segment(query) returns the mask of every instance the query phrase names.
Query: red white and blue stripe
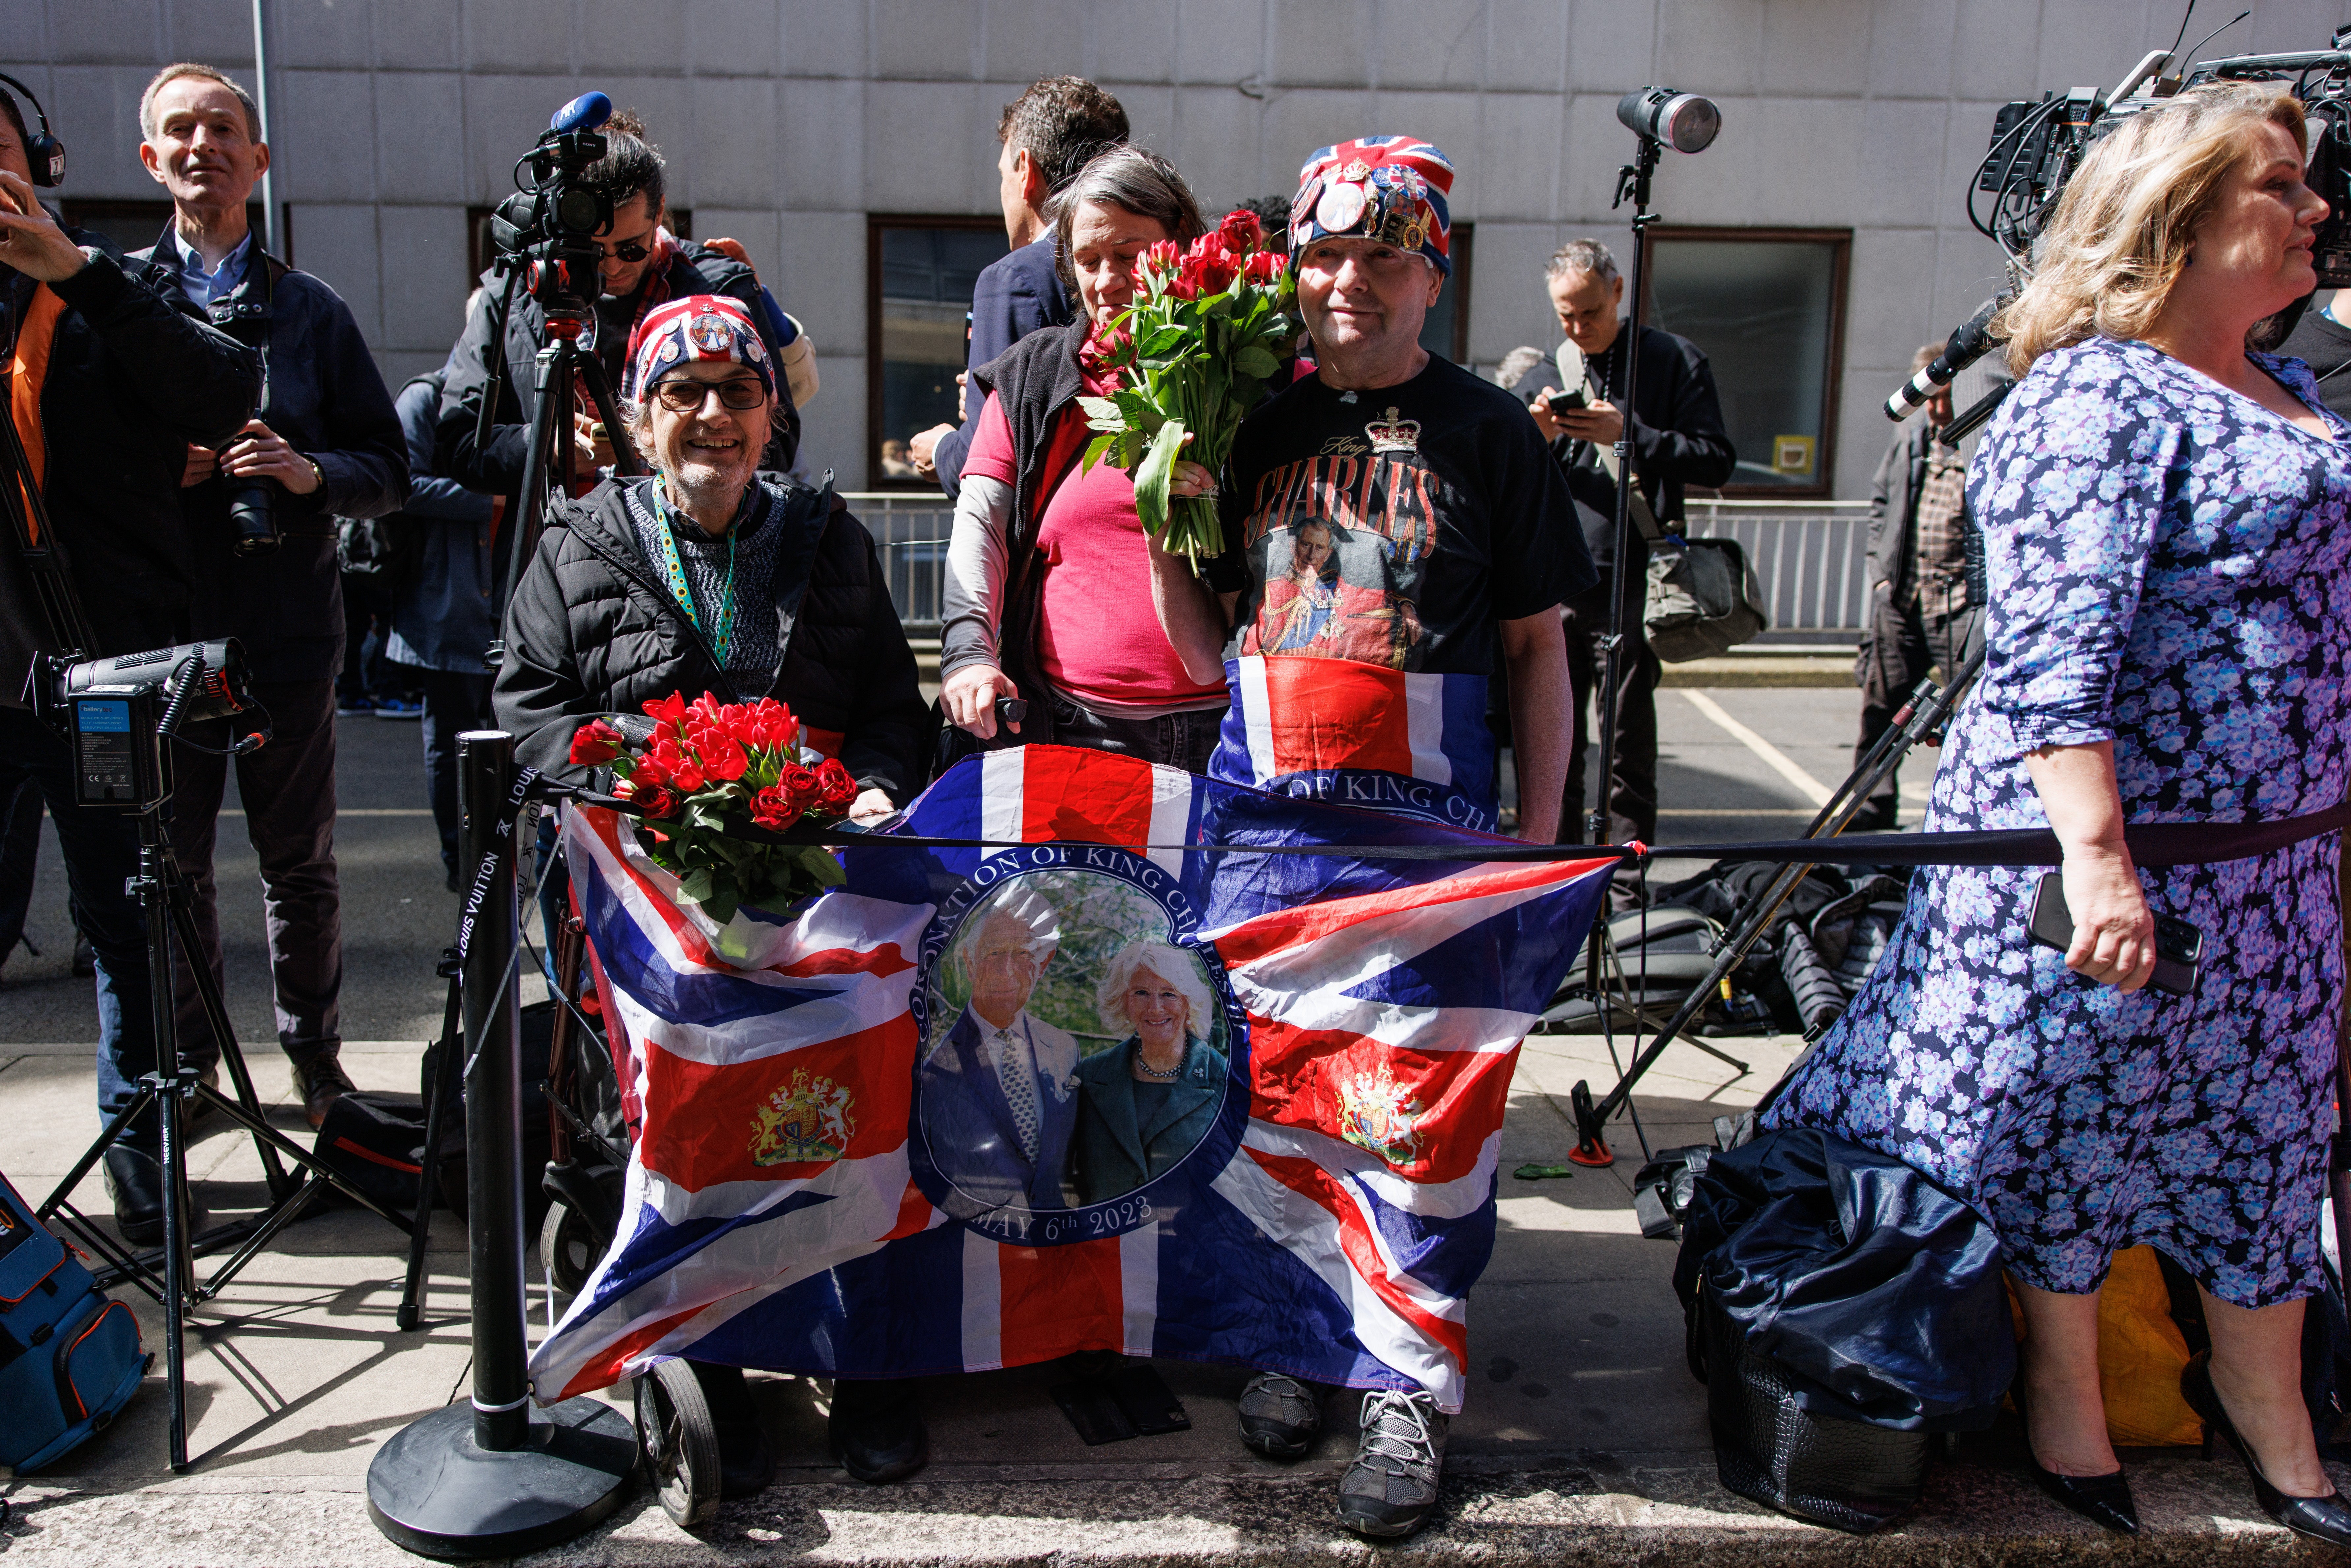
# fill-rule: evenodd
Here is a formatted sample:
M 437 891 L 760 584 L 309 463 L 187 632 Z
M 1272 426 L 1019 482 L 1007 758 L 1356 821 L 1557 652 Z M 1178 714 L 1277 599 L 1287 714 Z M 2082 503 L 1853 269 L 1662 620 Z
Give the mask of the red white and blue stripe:
M 753 969 L 722 963 L 709 932 L 610 814 L 574 810 L 564 836 L 609 1009 L 628 1040 L 628 1097 L 640 1114 L 620 1239 L 531 1365 L 543 1401 L 611 1385 L 671 1355 L 827 1375 L 911 1375 L 1030 1364 L 1088 1349 L 1239 1364 L 1356 1387 L 1427 1387 L 1452 1411 L 1464 1394 L 1465 1300 L 1491 1252 L 1499 1131 L 1518 1049 L 1590 927 L 1614 861 L 1526 864 L 1479 861 L 1485 835 L 1249 789 L 1092 751 L 1037 747 L 987 754 L 952 769 L 907 812 L 901 831 L 929 836 L 1185 846 L 1150 852 L 1200 912 L 1186 940 L 1213 950 L 1240 1015 L 1219 1132 L 1150 1186 L 1150 1218 L 1112 1235 L 1027 1246 L 951 1218 L 924 1195 L 908 1132 L 919 1042 L 912 1007 L 924 934 L 953 891 L 995 852 L 862 844 L 844 854 L 849 884 L 810 907 Z M 765 1097 L 802 1071 L 848 1094 L 852 1128 L 837 1158 L 759 1165 L 746 1135 Z M 1253 854 L 1252 845 L 1458 844 L 1459 859 L 1407 861 Z

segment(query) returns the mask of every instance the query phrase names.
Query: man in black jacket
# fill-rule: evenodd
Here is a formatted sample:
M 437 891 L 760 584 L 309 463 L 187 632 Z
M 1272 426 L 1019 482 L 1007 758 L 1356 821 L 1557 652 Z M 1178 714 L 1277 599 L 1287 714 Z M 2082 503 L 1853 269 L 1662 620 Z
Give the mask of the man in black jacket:
M 7 372 L 0 401 L 35 466 L 55 538 L 44 541 L 64 559 L 92 636 L 83 653 L 118 655 L 185 642 L 193 635 L 196 575 L 177 492 L 189 443 L 218 444 L 233 438 L 254 407 L 261 380 L 256 355 L 184 312 L 168 273 L 122 265 L 97 235 L 61 229 L 36 202 L 21 112 L 12 96 L 0 91 L 0 345 Z M 99 1108 L 106 1119 L 128 1105 L 156 1061 L 142 911 L 125 883 L 139 873 L 136 820 L 78 807 L 68 742 L 35 718 L 26 700 L 36 658 L 70 647 L 70 629 L 51 626 L 23 557 L 21 536 L 0 546 L 0 797 L 29 777 L 42 791 L 55 819 L 78 922 L 97 957 Z M 143 1246 L 160 1238 L 162 1208 L 157 1122 L 151 1114 L 107 1155 L 105 1168 L 124 1239 Z
M 331 1101 L 353 1087 L 338 1062 L 342 961 L 339 879 L 334 854 L 336 674 L 344 653 L 345 619 L 335 551 L 337 517 L 369 518 L 399 509 L 408 494 L 407 452 L 390 396 L 350 310 L 329 286 L 263 252 L 248 226 L 246 202 L 269 159 L 249 95 L 214 68 L 179 63 L 157 74 L 141 100 L 141 162 L 173 198 L 174 216 L 155 246 L 136 257 L 168 271 L 216 327 L 260 352 L 264 387 L 258 413 L 224 450 L 189 445 L 182 494 L 202 590 L 198 631 L 241 640 L 251 668 L 254 694 L 273 719 L 270 744 L 235 760 L 246 832 L 260 862 L 277 1031 L 311 1125 L 319 1125 Z M 193 746 L 180 747 L 171 820 L 174 849 L 193 888 L 204 960 L 223 979 L 213 861 L 226 758 Z M 195 1065 L 207 1065 L 220 1051 L 190 977 L 184 972 L 179 990 L 182 1046 Z M 259 488 L 277 542 L 258 550 L 233 504 Z M 201 747 L 225 745 L 226 720 L 191 728 Z
M 663 158 L 635 115 L 623 111 L 606 123 L 607 154 L 586 170 L 580 183 L 610 197 L 615 214 L 609 228 L 598 231 L 600 294 L 579 345 L 595 356 L 617 398 L 631 395 L 623 376 L 626 347 L 635 327 L 664 302 L 706 293 L 729 296 L 744 305 L 775 364 L 783 365 L 762 467 L 788 472 L 797 460 L 801 426 L 791 392 L 792 368 L 811 353 L 795 323 L 762 287 L 751 266 L 720 250 L 675 238 L 664 225 L 666 177 Z M 519 517 L 520 492 L 536 404 L 532 363 L 548 340 L 544 308 L 518 287 L 508 313 L 500 312 L 507 279 L 494 271 L 483 275 L 483 308 L 472 310 L 447 362 L 439 423 L 437 472 L 474 490 L 507 498 L 509 517 Z M 583 384 L 569 424 L 580 475 L 613 463 L 611 433 L 600 433 Z M 480 412 L 503 350 L 504 371 L 486 443 L 476 440 Z
M 1918 680 L 1938 665 L 1949 681 L 1981 641 L 1985 606 L 1970 581 L 1970 563 L 1982 560 L 1980 535 L 1968 509 L 1964 489 L 1967 456 L 1941 438 L 1953 415 L 1953 398 L 1947 388 L 1928 402 L 1921 416 L 1895 435 L 1874 479 L 1869 537 L 1870 622 L 1857 655 L 1855 675 L 1864 697 L 1855 762 L 1876 744 Z M 1852 825 L 1855 831 L 1892 831 L 1897 826 L 1897 769 L 1880 781 Z M 1913 376 L 1941 351 L 1941 344 L 1928 344 L 1914 355 Z
M 1625 436 L 1626 419 L 1607 395 L 1623 385 L 1627 340 L 1618 316 L 1625 286 L 1609 250 L 1593 239 L 1562 246 L 1546 265 L 1548 292 L 1563 332 L 1581 350 L 1589 371 L 1589 389 L 1560 389 L 1556 373 L 1539 369 L 1529 380 L 1543 382 L 1530 402 L 1532 416 L 1564 467 L 1603 585 L 1569 601 L 1563 610 L 1573 706 L 1573 729 L 1560 826 L 1561 842 L 1585 839 L 1586 715 L 1603 674 L 1602 642 L 1611 629 L 1610 572 L 1614 558 L 1615 482 L 1607 448 Z M 1719 486 L 1731 476 L 1734 461 L 1708 359 L 1695 345 L 1661 329 L 1643 328 L 1630 439 L 1636 486 L 1657 523 L 1669 528 L 1683 517 L 1686 486 Z M 1657 806 L 1655 694 L 1662 668 L 1646 641 L 1641 617 L 1648 550 L 1637 527 L 1624 568 L 1629 605 L 1614 696 L 1617 733 L 1614 776 L 1604 787 L 1608 841 L 1655 841 Z M 1588 390 L 1587 406 L 1563 414 L 1552 413 L 1545 400 L 1561 391 Z
M 1114 97 L 1085 78 L 1063 76 L 1040 78 L 1004 109 L 999 120 L 999 199 L 1011 252 L 983 269 L 975 281 L 967 347 L 967 372 L 991 363 L 1017 342 L 1041 328 L 1068 324 L 1075 309 L 1061 273 L 1057 241 L 1049 212 L 1053 199 L 1095 154 L 1128 140 L 1130 127 L 1124 110 Z M 950 500 L 958 496 L 961 471 L 984 398 L 967 383 L 964 418 L 959 426 L 942 424 L 913 436 L 908 458 L 919 475 L 936 478 Z

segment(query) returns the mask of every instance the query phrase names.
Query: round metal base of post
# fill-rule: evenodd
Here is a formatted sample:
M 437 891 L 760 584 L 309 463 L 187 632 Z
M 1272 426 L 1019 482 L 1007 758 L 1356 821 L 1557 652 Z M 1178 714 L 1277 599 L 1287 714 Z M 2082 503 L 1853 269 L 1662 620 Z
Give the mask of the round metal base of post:
M 605 1519 L 634 1484 L 638 1449 L 634 1425 L 625 1413 L 589 1397 L 575 1397 L 545 1410 L 530 1407 L 528 1440 L 514 1451 L 490 1451 L 476 1445 L 470 1402 L 455 1403 L 413 1422 L 384 1443 L 369 1468 L 369 1515 L 386 1537 L 412 1552 L 439 1559 L 467 1560 L 517 1556 L 575 1536 Z

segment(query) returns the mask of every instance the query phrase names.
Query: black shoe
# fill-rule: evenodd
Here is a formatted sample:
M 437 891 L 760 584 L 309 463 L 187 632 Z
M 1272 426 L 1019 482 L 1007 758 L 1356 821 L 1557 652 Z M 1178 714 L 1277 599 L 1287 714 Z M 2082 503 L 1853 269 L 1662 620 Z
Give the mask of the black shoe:
M 837 1379 L 828 1429 L 829 1447 L 853 1478 L 872 1485 L 897 1481 L 919 1470 L 927 1460 L 927 1432 L 920 1416 L 910 1379 L 866 1380 Z
M 1322 1414 L 1316 1392 L 1306 1385 L 1280 1374 L 1260 1373 L 1249 1379 L 1238 1402 L 1243 1444 L 1272 1459 L 1290 1460 L 1304 1457 L 1322 1428 Z
M 1359 1452 L 1340 1482 L 1337 1510 L 1340 1524 L 1357 1534 L 1374 1538 L 1402 1538 L 1418 1528 L 1437 1503 L 1447 1422 L 1429 1393 L 1376 1390 L 1364 1396 Z
M 70 962 L 71 974 L 78 977 L 93 977 L 96 972 L 94 951 L 86 937 L 77 928 Z
M 2020 1375 L 2011 1392 L 2025 1427 L 2027 1467 L 2038 1489 L 2064 1508 L 2105 1528 L 2126 1535 L 2137 1535 L 2141 1531 L 2134 1499 L 2123 1470 L 2094 1476 L 2064 1476 L 2043 1469 L 2032 1448 L 2023 1380 Z
M 343 1095 L 356 1092 L 356 1086 L 340 1067 L 337 1053 L 329 1050 L 292 1068 L 293 1084 L 302 1098 L 307 1120 L 313 1130 L 322 1126 L 329 1105 Z
M 740 1368 L 696 1362 L 688 1362 L 712 1415 L 720 1463 L 720 1500 L 733 1501 L 758 1495 L 772 1484 L 777 1465 Z
M 2263 1477 L 2249 1448 L 2234 1429 L 2210 1376 L 2209 1352 L 2199 1352 L 2181 1373 L 2180 1387 L 2183 1397 L 2204 1423 L 2202 1456 L 2210 1459 L 2214 1432 L 2224 1434 L 2239 1452 L 2252 1479 L 2257 1503 L 2271 1519 L 2294 1532 L 2341 1545 L 2351 1545 L 2351 1512 L 2339 1493 L 2332 1491 L 2318 1497 L 2294 1497 L 2282 1493 Z
M 155 1152 L 117 1144 L 105 1150 L 102 1159 L 105 1185 L 113 1205 L 118 1230 L 125 1243 L 137 1249 L 156 1246 L 162 1240 L 164 1228 L 164 1175 L 159 1155 Z M 188 1224 L 192 1231 L 203 1223 L 204 1211 L 191 1193 L 188 1207 Z

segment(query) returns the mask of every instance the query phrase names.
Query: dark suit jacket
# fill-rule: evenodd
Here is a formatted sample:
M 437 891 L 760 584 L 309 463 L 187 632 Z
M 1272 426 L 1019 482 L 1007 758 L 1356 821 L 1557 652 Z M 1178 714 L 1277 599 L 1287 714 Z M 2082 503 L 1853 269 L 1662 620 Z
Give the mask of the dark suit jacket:
M 1073 1176 L 1081 1204 L 1105 1201 L 1134 1190 L 1173 1166 L 1205 1136 L 1215 1121 L 1226 1086 L 1228 1066 L 1226 1055 L 1196 1038 L 1190 1043 L 1181 1078 L 1173 1083 L 1156 1115 L 1139 1126 L 1131 1063 L 1138 1041 L 1132 1036 L 1121 1045 L 1086 1060 L 1077 1071 L 1081 1087 L 1076 1130 L 1071 1146 Z
M 1060 277 L 1055 237 L 1050 230 L 1044 237 L 1012 252 L 984 268 L 976 280 L 966 370 L 988 364 L 1026 336 L 1045 327 L 1065 324 L 1074 318 L 1074 306 Z M 941 486 L 950 500 L 957 496 L 961 468 L 972 439 L 983 399 L 975 391 L 967 400 L 968 415 L 959 429 L 940 439 L 933 457 Z
M 1073 1060 L 1076 1047 L 1066 1034 L 1030 1018 L 1040 1116 L 1039 1157 L 1033 1165 L 1024 1155 L 999 1079 L 984 1049 L 978 1022 L 967 1009 L 921 1068 L 916 1090 L 920 1113 L 937 1169 L 967 1196 L 993 1207 L 1024 1206 L 1033 1210 L 1067 1208 L 1061 1180 L 1077 1112 L 1078 1094 L 1068 1077 L 1054 1074 L 1047 1036 L 1057 1036 Z

